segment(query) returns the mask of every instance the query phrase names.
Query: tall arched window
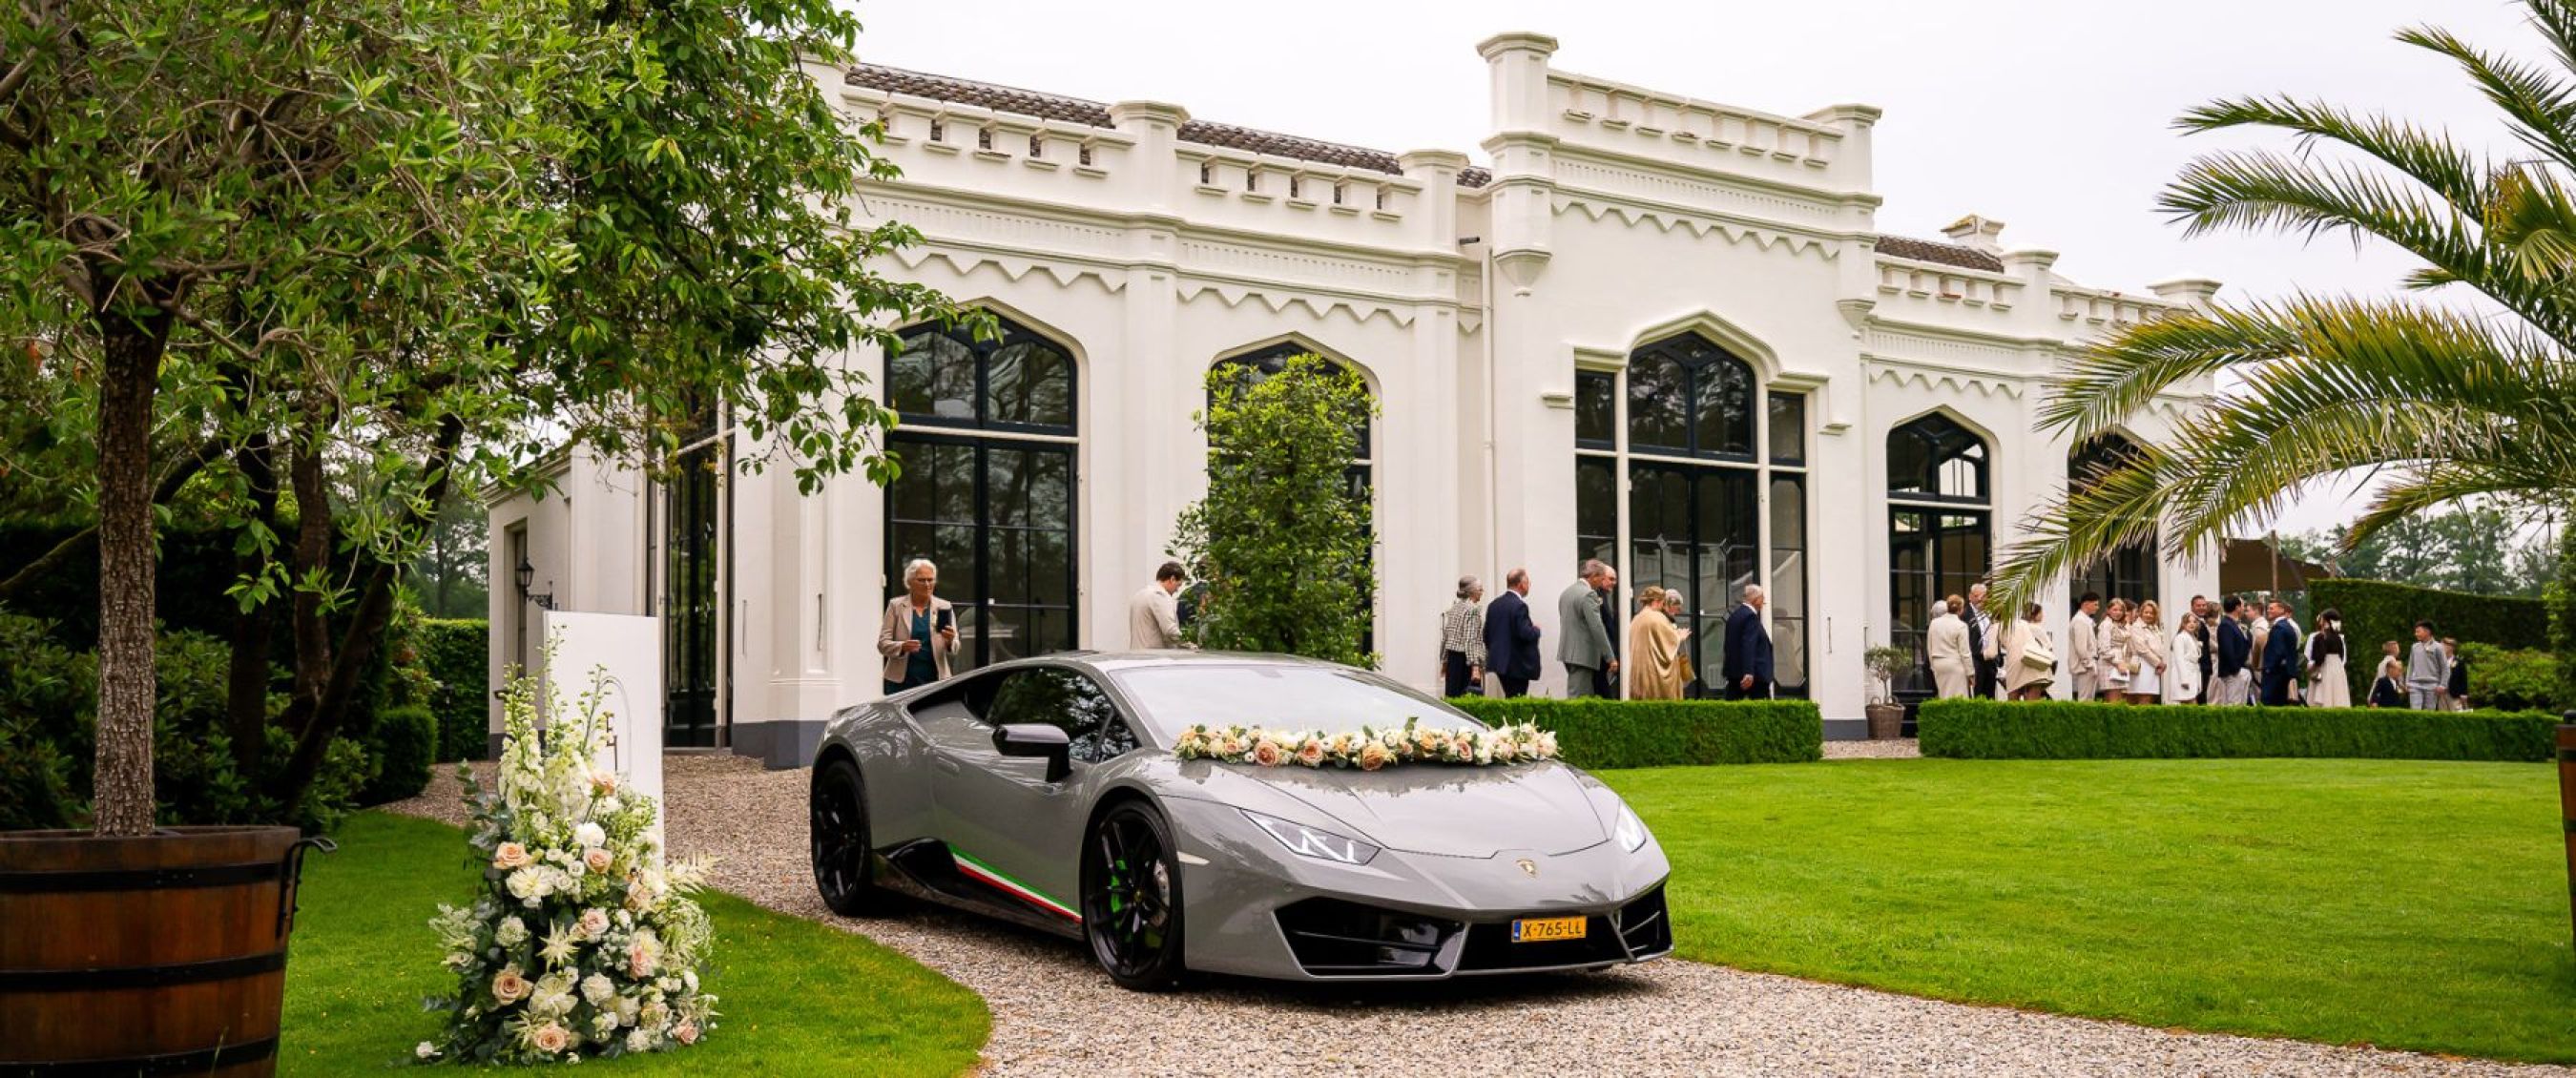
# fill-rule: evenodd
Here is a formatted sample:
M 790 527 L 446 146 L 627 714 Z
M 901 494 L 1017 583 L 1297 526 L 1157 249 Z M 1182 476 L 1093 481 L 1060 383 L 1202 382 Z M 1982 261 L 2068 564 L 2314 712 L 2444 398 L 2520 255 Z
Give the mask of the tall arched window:
M 978 341 L 964 331 L 923 325 L 904 332 L 902 348 L 887 359 L 887 403 L 902 419 L 888 443 L 902 463 L 901 475 L 886 488 L 886 583 L 889 597 L 903 592 L 902 568 L 914 558 L 929 558 L 940 567 L 940 593 L 955 604 L 964 645 L 958 663 L 967 667 L 1077 647 L 1076 452 L 1076 369 L 1068 347 L 1003 318 L 997 338 Z
M 2113 597 L 2135 601 L 2158 598 L 2159 579 L 2155 537 L 2151 535 L 2142 540 L 2123 546 L 2085 570 L 2082 575 L 2070 580 L 2069 605 L 2088 591 L 2100 595 L 2106 604 Z M 2105 474 L 2143 458 L 2143 451 L 2131 440 L 2115 432 L 2104 432 L 2077 446 L 2070 454 L 2068 472 L 2069 490 L 2082 490 Z
M 1932 413 L 1898 427 L 1887 436 L 1887 482 L 1890 507 L 1891 643 L 1914 650 L 1917 668 L 1898 691 L 1928 693 L 1932 684 L 1924 648 L 1932 605 L 1952 594 L 1963 595 L 1991 569 L 1991 496 L 1988 447 L 1980 436 L 1944 414 Z
M 1806 610 L 1805 397 L 1795 392 L 1765 392 L 1751 366 L 1703 336 L 1686 334 L 1653 342 L 1632 352 L 1623 372 L 1581 371 L 1576 378 L 1576 533 L 1580 555 L 1618 565 L 1629 595 L 1651 584 L 1680 590 L 1686 597 L 1683 625 L 1694 630 L 1687 644 L 1700 677 L 1694 695 L 1722 694 L 1723 623 L 1748 583 L 1766 587 L 1775 651 L 1775 683 L 1781 695 L 1802 695 L 1807 691 Z
M 1222 358 L 1216 362 L 1217 369 L 1234 372 L 1241 388 L 1248 388 L 1283 371 L 1291 357 L 1312 354 L 1323 360 L 1325 369 L 1336 374 L 1346 372 L 1348 368 L 1311 347 L 1292 342 L 1283 342 L 1252 351 Z M 1369 509 L 1364 525 L 1371 539 L 1369 546 L 1371 569 L 1374 561 L 1373 422 L 1363 417 L 1357 426 L 1355 456 L 1345 472 L 1346 491 Z M 1374 620 L 1371 616 L 1369 628 L 1364 632 L 1361 647 L 1364 652 L 1375 650 Z M 1362 608 L 1374 610 L 1374 586 L 1362 598 Z M 1368 575 L 1373 586 L 1374 572 Z

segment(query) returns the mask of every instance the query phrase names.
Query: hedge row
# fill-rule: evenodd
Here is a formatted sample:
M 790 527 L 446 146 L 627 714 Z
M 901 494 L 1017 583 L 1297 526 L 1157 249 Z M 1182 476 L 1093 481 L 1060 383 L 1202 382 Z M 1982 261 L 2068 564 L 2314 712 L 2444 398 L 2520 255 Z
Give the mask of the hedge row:
M 422 619 L 414 636 L 419 659 L 435 683 L 429 694 L 429 706 L 439 731 L 436 760 L 481 759 L 489 753 L 488 622 L 478 619 Z
M 1463 697 L 1448 702 L 1487 723 L 1531 722 L 1558 735 L 1564 760 L 1579 767 L 1600 769 L 1636 767 L 1813 761 L 1822 758 L 1822 719 L 1816 704 L 1802 700 L 1760 701 L 1647 701 L 1529 698 L 1507 699 Z
M 2384 641 L 2394 640 L 2411 648 L 2413 624 L 2420 620 L 2432 620 L 2439 635 L 2506 649 L 2544 649 L 2549 647 L 2549 623 L 2546 605 L 2541 599 L 2465 594 L 2374 580 L 2322 579 L 2309 582 L 2307 596 L 2311 613 L 2333 608 L 2342 612 L 2348 642 L 2346 672 L 2356 701 L 2365 699 Z M 2304 623 L 2299 626 L 2303 638 L 2311 627 Z
M 2353 708 L 2167 706 L 2046 701 L 2010 702 L 1949 699 L 1923 703 L 1917 728 L 1924 756 L 1989 759 L 2304 757 L 2449 760 L 2539 761 L 2553 758 L 2555 717 L 2539 712 L 2431 712 Z

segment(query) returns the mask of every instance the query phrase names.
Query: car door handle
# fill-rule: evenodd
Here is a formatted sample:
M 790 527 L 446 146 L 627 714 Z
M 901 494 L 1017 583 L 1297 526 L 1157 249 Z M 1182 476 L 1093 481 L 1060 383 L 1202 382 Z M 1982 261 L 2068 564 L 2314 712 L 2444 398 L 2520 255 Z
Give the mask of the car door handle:
M 945 774 L 952 775 L 957 775 L 961 773 L 960 765 L 946 756 L 934 755 L 932 761 L 935 769 Z

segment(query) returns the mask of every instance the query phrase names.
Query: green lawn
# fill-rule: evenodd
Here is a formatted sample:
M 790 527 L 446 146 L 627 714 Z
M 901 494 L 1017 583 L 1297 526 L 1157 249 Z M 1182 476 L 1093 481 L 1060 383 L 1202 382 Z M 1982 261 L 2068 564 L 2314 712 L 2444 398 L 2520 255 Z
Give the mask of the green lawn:
M 989 1014 L 977 995 L 864 938 L 765 910 L 725 893 L 702 893 L 718 938 L 706 982 L 719 999 L 719 1027 L 696 1047 L 607 1063 L 584 1062 L 619 1075 L 702 1073 L 949 1076 L 973 1067 L 989 1030 Z M 435 1032 L 438 1016 L 421 1010 L 422 997 L 454 989 L 427 923 L 437 903 L 469 900 L 476 880 L 458 829 L 380 813 L 361 813 L 336 834 L 340 852 L 308 858 L 288 977 L 280 1071 L 292 1075 L 343 1075 L 407 1063 L 413 1046 Z
M 2052 761 L 1895 760 L 1603 772 L 1652 826 L 1676 865 L 1670 892 L 1684 956 L 1723 964 L 1930 996 L 2124 1019 L 2139 1023 L 2530 1060 L 2576 1061 L 2576 976 L 2555 771 L 2542 765 L 2324 760 Z

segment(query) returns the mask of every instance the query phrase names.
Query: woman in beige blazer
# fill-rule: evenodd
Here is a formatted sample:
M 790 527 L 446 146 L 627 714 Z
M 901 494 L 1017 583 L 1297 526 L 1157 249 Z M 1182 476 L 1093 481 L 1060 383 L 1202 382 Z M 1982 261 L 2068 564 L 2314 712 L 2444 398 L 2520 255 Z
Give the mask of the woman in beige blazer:
M 1656 586 L 1648 586 L 1639 594 L 1640 609 L 1630 623 L 1627 655 L 1630 662 L 1622 669 L 1627 678 L 1627 696 L 1631 699 L 1680 700 L 1684 694 L 1688 656 L 1682 648 L 1690 632 L 1676 627 L 1669 613 L 1677 607 L 1677 594 Z
M 937 566 L 926 559 L 914 559 L 905 569 L 906 594 L 889 600 L 876 647 L 885 660 L 883 674 L 885 693 L 890 694 L 949 678 L 952 657 L 961 645 L 952 604 L 935 596 Z

